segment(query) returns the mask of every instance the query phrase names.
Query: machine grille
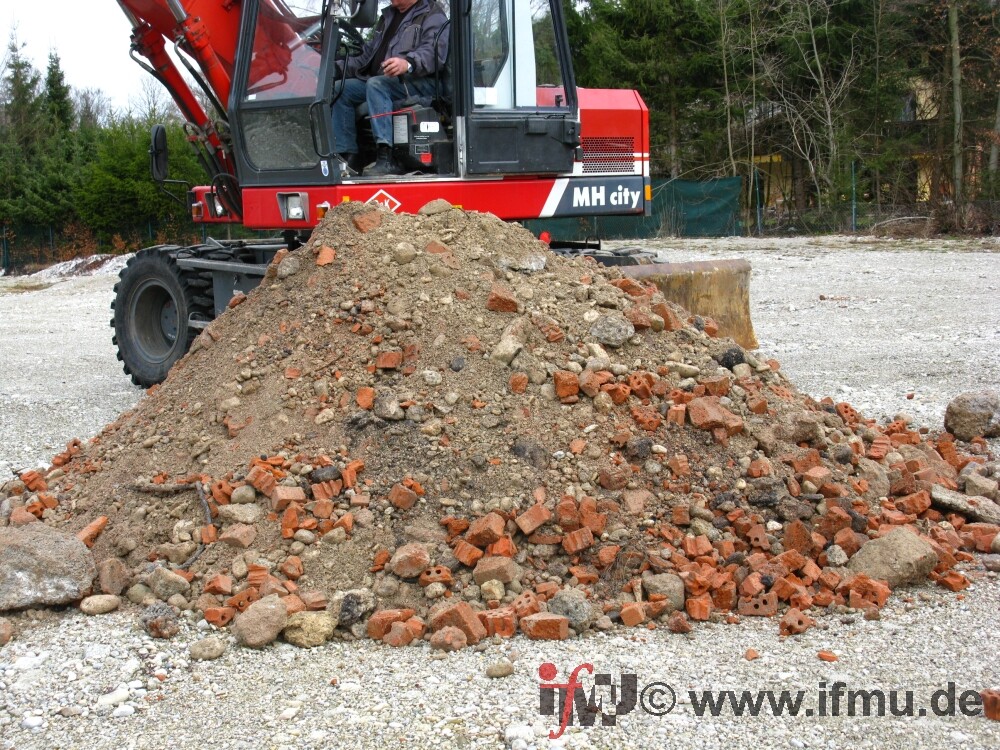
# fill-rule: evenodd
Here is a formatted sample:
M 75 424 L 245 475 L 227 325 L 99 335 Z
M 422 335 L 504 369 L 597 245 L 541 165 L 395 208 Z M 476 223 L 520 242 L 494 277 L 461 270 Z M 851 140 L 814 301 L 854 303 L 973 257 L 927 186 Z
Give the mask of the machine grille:
M 582 141 L 583 157 L 583 173 L 622 173 L 635 174 L 634 139 L 630 137 L 583 137 Z

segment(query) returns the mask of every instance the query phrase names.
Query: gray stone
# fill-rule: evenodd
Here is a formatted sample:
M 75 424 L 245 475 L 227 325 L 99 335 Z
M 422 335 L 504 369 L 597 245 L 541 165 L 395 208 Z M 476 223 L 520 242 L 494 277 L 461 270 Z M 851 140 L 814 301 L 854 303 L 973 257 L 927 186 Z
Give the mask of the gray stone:
M 890 480 L 884 468 L 879 463 L 862 456 L 857 459 L 856 476 L 867 481 L 868 489 L 862 496 L 869 501 L 875 501 L 882 497 L 888 497 L 890 490 Z
M 190 589 L 190 583 L 183 577 L 159 565 L 147 578 L 145 583 L 157 598 L 165 601 L 175 594 L 187 594 Z
M 666 611 L 680 610 L 684 609 L 685 593 L 685 587 L 681 578 L 673 573 L 647 574 L 642 575 L 642 584 L 645 591 L 649 594 L 664 595 L 671 606 Z
M 340 625 L 346 627 L 350 627 L 362 621 L 368 613 L 374 610 L 376 602 L 374 593 L 370 589 L 360 588 L 335 593 L 330 602 L 329 611 L 336 616 Z
M 590 327 L 589 335 L 602 344 L 616 348 L 621 346 L 635 334 L 634 325 L 620 313 L 612 313 L 600 316 Z
M 251 485 L 242 485 L 234 488 L 229 502 L 235 505 L 256 503 L 256 491 Z
M 564 589 L 557 592 L 547 603 L 549 612 L 567 617 L 571 626 L 575 631 L 580 632 L 588 628 L 601 613 L 596 612 L 591 602 L 582 591 L 575 589 Z
M 983 496 L 992 499 L 996 499 L 998 490 L 998 482 L 987 477 L 982 476 L 975 472 L 970 472 L 965 477 L 964 488 L 966 495 L 979 496 Z
M 990 549 L 991 553 L 1000 555 L 1000 534 L 997 534 L 992 540 Z
M 236 616 L 230 630 L 240 644 L 252 648 L 261 648 L 274 641 L 286 626 L 288 619 L 287 609 L 284 603 L 275 593 L 253 603 L 242 613 Z
M 523 347 L 523 343 L 514 337 L 503 337 L 490 353 L 490 360 L 498 364 L 509 365 L 521 351 Z
M 238 504 L 223 505 L 218 508 L 218 514 L 219 518 L 226 522 L 246 524 L 255 524 L 264 516 L 264 510 L 257 504 L 242 503 Z
M 80 609 L 84 614 L 91 615 L 97 615 L 109 613 L 117 609 L 120 605 L 121 601 L 119 597 L 115 595 L 101 594 L 87 597 L 80 602 Z
M 931 494 L 933 504 L 964 515 L 971 520 L 1000 525 L 1000 506 L 986 497 L 976 496 L 969 496 L 947 489 L 940 485 L 932 485 Z
M 996 543 L 1000 536 L 994 538 L 994 542 L 990 550 L 996 554 L 992 554 L 982 555 L 980 559 L 987 571 L 990 571 L 1000 573 L 1000 543 Z
M 194 553 L 198 549 L 198 544 L 193 541 L 186 541 L 175 543 L 165 543 L 158 546 L 156 550 L 158 554 L 161 558 L 165 558 L 171 563 L 175 565 L 181 565 L 187 561 Z
M 330 639 L 338 623 L 336 619 L 327 612 L 297 612 L 289 617 L 282 634 L 285 641 L 298 647 L 305 648 L 318 647 Z
M 837 545 L 832 545 L 826 549 L 828 565 L 832 567 L 841 567 L 847 565 L 849 559 L 844 549 Z
M 926 578 L 937 564 L 938 560 L 933 547 L 908 529 L 901 527 L 880 538 L 871 540 L 865 544 L 861 548 L 848 562 L 848 568 L 857 573 L 863 573 L 874 579 L 886 580 L 892 589 L 904 584 L 918 582 Z
M 155 596 L 147 586 L 141 583 L 137 583 L 129 588 L 126 593 L 126 597 L 131 603 L 139 605 L 146 605 L 150 604 L 155 600 Z
M 450 202 L 442 198 L 438 198 L 430 201 L 422 206 L 417 213 L 422 216 L 433 216 L 451 211 L 453 207 Z
M 301 261 L 297 254 L 289 254 L 279 263 L 276 276 L 280 279 L 285 279 L 297 273 L 301 267 Z
M 22 527 L 0 528 L 0 611 L 64 604 L 80 599 L 91 591 L 96 569 L 92 554 L 82 542 L 73 535 L 54 530 L 38 522 Z
M 411 243 L 403 241 L 397 244 L 392 255 L 394 262 L 400 265 L 406 265 L 413 261 L 417 255 L 417 251 Z
M 214 660 L 220 658 L 225 652 L 227 648 L 227 643 L 222 639 L 214 636 L 202 639 L 192 644 L 189 649 L 190 659 L 197 660 Z
M 373 409 L 373 413 L 381 419 L 389 421 L 399 421 L 405 419 L 405 412 L 400 406 L 397 398 L 391 393 L 384 393 L 377 396 L 374 402 Z
M 992 391 L 984 390 L 980 391 L 961 393 L 948 404 L 945 415 L 945 429 L 960 440 L 968 441 L 977 436 L 990 437 L 1000 437 L 1000 395 Z

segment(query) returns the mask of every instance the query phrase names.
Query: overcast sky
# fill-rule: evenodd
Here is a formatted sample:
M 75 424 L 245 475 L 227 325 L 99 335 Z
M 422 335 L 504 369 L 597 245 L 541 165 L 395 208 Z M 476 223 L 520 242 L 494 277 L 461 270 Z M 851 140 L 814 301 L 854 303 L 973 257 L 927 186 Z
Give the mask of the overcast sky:
M 54 50 L 59 54 L 67 82 L 76 89 L 97 88 L 107 95 L 113 107 L 121 109 L 128 107 L 130 98 L 140 99 L 143 78 L 152 78 L 129 58 L 130 24 L 115 0 L 79 0 L 52 2 L 41 0 L 0 0 L 0 21 L 5 31 L 3 42 L 5 48 L 12 29 L 16 29 L 17 40 L 27 46 L 23 50 L 44 77 L 49 51 Z

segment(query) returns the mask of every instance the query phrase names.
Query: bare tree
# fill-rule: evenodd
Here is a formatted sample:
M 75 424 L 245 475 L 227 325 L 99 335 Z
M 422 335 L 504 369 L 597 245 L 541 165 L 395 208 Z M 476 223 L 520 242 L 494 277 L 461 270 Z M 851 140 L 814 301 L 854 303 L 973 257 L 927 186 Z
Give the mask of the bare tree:
M 953 104 L 953 128 L 952 145 L 953 175 L 953 195 L 956 221 L 961 228 L 961 207 L 963 199 L 963 180 L 964 176 L 963 157 L 963 111 L 961 50 L 959 32 L 958 0 L 950 0 L 948 7 L 948 19 L 951 60 L 951 69 Z
M 816 191 L 819 206 L 836 184 L 837 171 L 840 165 L 840 142 L 848 114 L 845 104 L 862 65 L 862 55 L 853 37 L 847 40 L 848 50 L 834 62 L 829 50 L 823 47 L 819 39 L 831 39 L 831 10 L 841 0 L 775 0 L 772 17 L 782 19 L 781 36 L 789 43 L 782 47 L 786 52 L 772 52 L 764 61 L 765 76 L 781 108 L 787 123 L 791 149 L 807 166 Z

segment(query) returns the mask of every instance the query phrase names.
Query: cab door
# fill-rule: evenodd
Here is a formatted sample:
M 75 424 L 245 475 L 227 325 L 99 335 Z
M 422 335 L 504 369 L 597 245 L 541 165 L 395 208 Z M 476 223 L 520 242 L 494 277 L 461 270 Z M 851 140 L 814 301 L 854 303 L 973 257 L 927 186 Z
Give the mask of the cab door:
M 331 173 L 331 161 L 318 154 L 328 152 L 330 136 L 328 123 L 323 121 L 318 129 L 315 125 L 314 103 L 321 97 L 321 82 L 329 80 L 328 70 L 332 62 L 320 54 L 319 33 L 330 26 L 322 23 L 324 0 L 302 0 L 290 6 L 280 0 L 244 0 L 240 48 L 229 109 L 240 181 L 242 186 L 331 184 L 339 176 Z
M 469 174 L 547 174 L 571 172 L 580 137 L 576 90 L 560 0 L 473 0 L 464 4 L 462 36 L 464 68 L 464 109 L 466 116 L 465 171 Z

